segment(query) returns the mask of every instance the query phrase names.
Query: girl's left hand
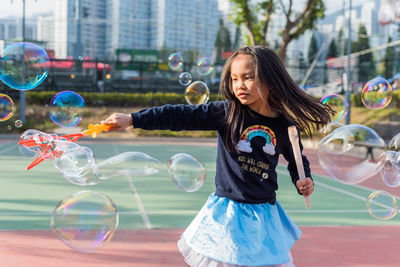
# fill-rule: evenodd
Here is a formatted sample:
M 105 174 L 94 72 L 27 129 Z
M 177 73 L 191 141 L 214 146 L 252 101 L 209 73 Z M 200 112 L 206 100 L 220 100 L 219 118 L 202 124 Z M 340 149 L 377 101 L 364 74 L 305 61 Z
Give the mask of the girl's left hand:
M 314 185 L 313 180 L 309 177 L 306 178 L 306 179 L 302 181 L 298 180 L 296 182 L 296 187 L 298 188 L 299 192 L 305 196 L 307 196 L 311 195 L 314 190 Z

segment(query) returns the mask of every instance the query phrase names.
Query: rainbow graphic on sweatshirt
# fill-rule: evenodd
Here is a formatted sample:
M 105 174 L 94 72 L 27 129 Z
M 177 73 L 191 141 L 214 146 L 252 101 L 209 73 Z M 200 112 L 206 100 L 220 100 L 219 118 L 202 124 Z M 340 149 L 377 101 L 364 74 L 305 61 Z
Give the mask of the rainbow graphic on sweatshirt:
M 263 137 L 265 139 L 266 143 L 262 148 L 264 152 L 268 154 L 273 155 L 275 154 L 276 138 L 274 132 L 268 127 L 260 125 L 254 125 L 249 127 L 242 133 L 242 134 L 238 143 L 235 147 L 240 151 L 250 153 L 252 152 L 251 143 L 252 138 L 259 136 Z

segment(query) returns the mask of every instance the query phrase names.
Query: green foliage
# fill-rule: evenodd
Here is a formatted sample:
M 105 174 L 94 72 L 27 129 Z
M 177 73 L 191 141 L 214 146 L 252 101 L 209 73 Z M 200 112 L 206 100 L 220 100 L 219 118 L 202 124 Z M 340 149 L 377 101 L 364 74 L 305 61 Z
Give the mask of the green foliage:
M 332 39 L 328 49 L 327 57 L 330 58 L 334 58 L 338 56 L 338 51 L 336 43 L 334 39 Z
M 311 64 L 314 59 L 314 58 L 318 52 L 318 46 L 316 38 L 314 32 L 311 38 L 310 45 L 308 52 L 308 62 Z
M 167 104 L 181 104 L 186 103 L 184 96 L 184 94 L 170 93 L 116 93 L 118 92 L 110 93 L 109 93 L 76 92 L 83 97 L 86 106 L 103 106 L 126 107 L 136 107 L 157 106 Z M 28 104 L 37 104 L 37 105 L 50 103 L 52 99 L 58 92 L 48 91 L 39 92 L 33 91 L 31 92 L 26 92 L 26 99 Z M 214 101 L 222 99 L 220 95 L 211 93 L 209 101 Z
M 358 56 L 358 81 L 367 81 L 375 77 L 376 73 L 376 67 L 374 62 L 372 53 L 368 53 Z M 358 40 L 352 44 L 352 52 L 356 52 L 365 50 L 370 48 L 369 39 L 365 26 L 362 24 L 360 24 L 358 32 Z

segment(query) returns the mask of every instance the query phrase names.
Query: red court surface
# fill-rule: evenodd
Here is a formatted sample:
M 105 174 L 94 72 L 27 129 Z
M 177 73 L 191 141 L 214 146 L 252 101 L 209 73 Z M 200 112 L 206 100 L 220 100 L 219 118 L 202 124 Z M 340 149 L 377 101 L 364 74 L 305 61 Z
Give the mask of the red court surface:
M 118 231 L 111 241 L 95 253 L 85 254 L 76 252 L 59 241 L 53 233 L 48 231 L 9 231 L 0 233 L 0 266 L 62 267 L 107 266 L 138 266 L 142 267 L 187 266 L 180 255 L 177 248 L 176 243 L 183 229 L 154 229 L 152 230 Z M 292 253 L 296 266 L 300 267 L 319 266 L 329 267 L 344 266 L 359 267 L 372 266 L 377 267 L 400 266 L 397 251 L 397 245 L 400 239 L 400 226 L 347 226 L 335 227 L 325 226 L 323 227 L 301 227 L 303 234 L 302 238 L 293 246 Z

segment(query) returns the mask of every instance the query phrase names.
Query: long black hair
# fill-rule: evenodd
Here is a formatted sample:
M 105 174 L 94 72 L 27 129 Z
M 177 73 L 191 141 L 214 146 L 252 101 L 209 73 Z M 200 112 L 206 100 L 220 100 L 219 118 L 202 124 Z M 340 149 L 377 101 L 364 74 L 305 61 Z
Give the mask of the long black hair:
M 322 127 L 330 122 L 331 116 L 335 111 L 328 106 L 322 105 L 315 99 L 311 96 L 305 93 L 292 79 L 278 55 L 274 51 L 262 46 L 247 46 L 237 50 L 226 62 L 221 75 L 220 92 L 226 99 L 230 100 L 230 104 L 227 111 L 226 121 L 228 128 L 226 132 L 226 146 L 229 151 L 234 151 L 236 143 L 239 139 L 239 135 L 243 130 L 243 123 L 244 107 L 236 97 L 232 88 L 231 71 L 231 65 L 236 56 L 241 55 L 248 55 L 252 56 L 255 67 L 255 77 L 256 81 L 260 86 L 259 90 L 268 90 L 268 104 L 270 108 L 279 113 L 281 113 L 287 118 L 295 122 L 300 130 L 310 137 L 313 131 Z

